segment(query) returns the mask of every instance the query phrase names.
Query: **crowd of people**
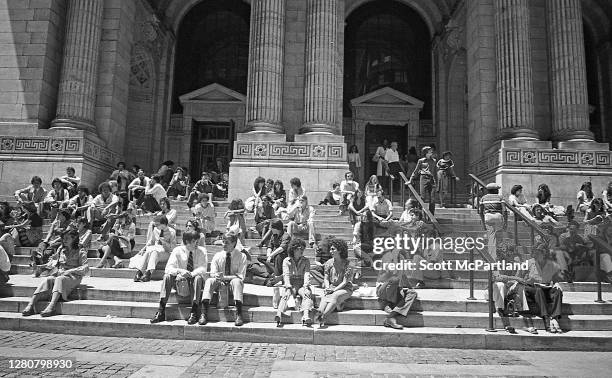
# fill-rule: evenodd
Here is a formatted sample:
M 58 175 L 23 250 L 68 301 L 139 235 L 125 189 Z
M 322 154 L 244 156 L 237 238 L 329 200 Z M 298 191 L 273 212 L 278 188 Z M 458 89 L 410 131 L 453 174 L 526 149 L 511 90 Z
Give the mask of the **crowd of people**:
M 73 168 L 68 167 L 65 176 L 53 179 L 48 192 L 39 176 L 33 177 L 29 186 L 15 192 L 16 208 L 0 202 L 0 283 L 9 281 L 10 262 L 17 246 L 31 247 L 33 275 L 44 278 L 22 315 L 27 316 L 37 313 L 36 304 L 44 295 L 51 295 L 51 301 L 41 316 L 53 316 L 58 300 L 65 300 L 89 270 L 87 252 L 92 244 L 92 233 L 99 235 L 95 240 L 100 261 L 94 268 L 133 268 L 135 282 L 149 282 L 160 265 L 164 266 L 159 306 L 150 323 L 164 322 L 168 298 L 173 287 L 180 298 L 188 298 L 192 306 L 188 323 L 206 325 L 211 304 L 223 308 L 232 303 L 236 309 L 235 325 L 243 325 L 243 291 L 245 283 L 273 287 L 276 324 L 281 327 L 290 307 L 302 312 L 302 325 L 309 326 L 315 321 L 325 328 L 333 311 L 342 311 L 346 302 L 359 287 L 363 268 L 370 267 L 379 259 L 385 262 L 404 260 L 441 262 L 444 254 L 434 247 L 411 254 L 395 249 L 379 254 L 372 253 L 374 237 L 401 234 L 436 236 L 436 231 L 425 214 L 434 214 L 437 191 L 440 204 L 456 177 L 450 151 L 435 161 L 433 147 L 425 147 L 410 171 L 398 160 L 397 143 L 391 143 L 389 148 L 377 150 L 378 161 L 391 178 L 406 173 L 419 189 L 425 208 L 412 196 L 406 201 L 401 215 L 394 213 L 394 207 L 384 194 L 394 188 L 383 186 L 384 175 L 372 175 L 361 186 L 357 179 L 361 164 L 357 155 L 343 179 L 336 183 L 319 204 L 338 207 L 338 216 L 348 217 L 353 227 L 353 238 L 349 241 L 336 237 L 321 238 L 316 229 L 317 215 L 299 178 L 292 178 L 286 191 L 283 181 L 256 177 L 250 197 L 228 199 L 228 209 L 223 215 L 225 227 L 218 227 L 214 199 L 227 199 L 228 173 L 204 172 L 192 186 L 187 170 L 168 161 L 151 177 L 136 165 L 129 170 L 122 161 L 94 193 L 81 184 Z M 500 197 L 498 184 L 489 184 L 479 210 L 487 229 L 488 251 L 493 259 L 522 259 L 518 246 L 511 245 L 507 230 L 507 203 L 515 208 L 527 221 L 537 223 L 546 233 L 533 248 L 529 272 L 496 272 L 493 299 L 500 315 L 506 317 L 510 300 L 516 308 L 519 304 L 547 320 L 547 329 L 557 333 L 562 297 L 559 281 L 571 281 L 580 268 L 593 262 L 595 250 L 587 235 L 598 235 L 611 244 L 612 183 L 602 192 L 602 198 L 595 198 L 590 183 L 585 183 L 578 192 L 576 208 L 551 205 L 551 190 L 544 184 L 538 188 L 536 204 L 528 205 L 520 185 L 513 187 L 507 202 Z M 425 279 L 441 278 L 442 272 L 421 271 L 401 272 L 383 269 L 378 272 L 376 291 L 381 308 L 388 314 L 384 326 L 398 329 L 417 296 L 415 289 L 425 287 Z M 145 245 L 137 250 L 135 240 L 137 219 L 145 214 L 153 217 L 147 228 Z M 169 199 L 183 201 L 192 216 L 184 226 L 177 223 L 177 213 Z M 601 268 L 607 281 L 612 278 L 612 262 L 608 254 L 601 254 Z M 223 247 L 209 262 L 206 250 L 212 243 Z M 580 225 L 574 218 L 577 213 L 584 213 L 585 235 L 578 234 Z M 307 247 L 316 249 L 314 262 L 304 255 Z M 254 213 L 254 224 L 249 228 L 245 218 L 247 213 Z M 246 240 L 256 235 L 260 240 L 250 249 Z M 43 233 L 44 218 L 52 220 L 48 232 Z M 564 225 L 557 219 L 565 214 L 570 222 Z M 258 256 L 251 254 L 256 248 L 266 252 Z M 315 294 L 315 286 L 323 289 L 319 298 Z M 357 263 L 351 263 L 351 247 Z

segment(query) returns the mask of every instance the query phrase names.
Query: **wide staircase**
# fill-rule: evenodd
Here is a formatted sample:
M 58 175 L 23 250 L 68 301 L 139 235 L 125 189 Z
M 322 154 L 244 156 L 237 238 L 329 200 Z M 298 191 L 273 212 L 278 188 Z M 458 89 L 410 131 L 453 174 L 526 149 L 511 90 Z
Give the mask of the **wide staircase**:
M 173 292 L 167 308 L 167 322 L 151 325 L 149 321 L 158 306 L 163 266 L 158 266 L 151 282 L 133 283 L 134 270 L 122 268 L 92 268 L 100 262 L 97 253 L 98 243 L 93 243 L 89 256 L 90 274 L 73 293 L 69 302 L 60 302 L 58 308 L 60 315 L 44 319 L 37 315 L 25 318 L 20 315 L 41 279 L 32 277 L 29 262 L 30 248 L 18 248 L 13 260 L 13 273 L 8 284 L 0 287 L 0 328 L 20 330 L 93 335 L 182 339 L 361 345 L 501 349 L 612 350 L 612 286 L 603 283 L 605 303 L 595 303 L 597 285 L 593 282 L 564 283 L 563 317 L 559 325 L 568 332 L 561 335 L 546 334 L 541 319 L 534 318 L 535 326 L 541 331 L 538 336 L 522 331 L 527 325 L 525 318 L 509 318 L 519 333 L 514 336 L 505 332 L 500 319 L 495 315 L 493 320 L 498 332 L 488 332 L 489 305 L 485 298 L 488 272 L 474 271 L 473 288 L 475 299 L 470 300 L 470 274 L 466 271 L 455 271 L 435 280 L 425 280 L 425 288 L 417 289 L 418 297 L 408 317 L 400 321 L 407 328 L 398 331 L 383 327 L 386 312 L 380 311 L 376 297 L 359 296 L 359 289 L 346 304 L 344 311 L 332 314 L 328 320 L 329 327 L 325 329 L 302 327 L 300 313 L 293 311 L 290 317 L 283 317 L 284 326 L 278 329 L 274 321 L 275 311 L 272 306 L 273 288 L 245 284 L 244 306 L 244 327 L 234 327 L 235 310 L 210 308 L 210 323 L 205 326 L 187 325 L 190 305 L 178 304 Z M 436 209 L 435 215 L 443 236 L 484 237 L 484 232 L 476 210 L 465 207 Z M 338 216 L 337 207 L 315 205 L 317 234 L 321 237 L 331 235 L 351 241 L 352 227 L 346 216 Z M 146 230 L 152 217 L 142 216 L 137 218 L 136 251 L 144 245 Z M 518 239 L 524 253 L 530 253 L 531 229 L 519 221 Z M 177 229 L 182 230 L 190 215 L 184 202 L 173 201 L 172 205 L 178 212 Z M 228 202 L 215 202 L 217 229 L 223 232 L 226 222 L 222 217 L 228 207 Z M 470 259 L 470 254 L 444 250 L 444 260 Z M 375 286 L 375 272 L 364 270 L 360 285 Z M 253 256 L 266 253 L 254 246 L 259 241 L 253 233 L 246 242 Z M 221 250 L 221 246 L 207 245 L 209 261 L 215 253 Z M 305 255 L 314 261 L 315 249 L 307 247 Z M 247 214 L 247 226 L 254 226 L 253 214 Z M 398 217 L 402 210 L 397 200 L 394 212 Z M 43 309 L 46 303 L 40 302 L 37 309 Z M 349 256 L 357 264 L 351 249 Z M 322 289 L 314 289 L 318 296 Z M 47 219 L 44 231 L 49 228 Z

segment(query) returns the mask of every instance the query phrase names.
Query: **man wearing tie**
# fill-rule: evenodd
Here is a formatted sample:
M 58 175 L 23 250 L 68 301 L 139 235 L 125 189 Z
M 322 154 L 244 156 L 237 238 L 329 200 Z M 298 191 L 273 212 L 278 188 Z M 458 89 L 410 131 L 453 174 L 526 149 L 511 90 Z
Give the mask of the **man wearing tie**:
M 159 308 L 153 319 L 151 319 L 151 323 L 157 323 L 165 320 L 165 308 L 172 289 L 176 284 L 178 280 L 187 280 L 189 287 L 192 300 L 192 307 L 190 315 L 188 319 L 188 324 L 195 324 L 200 316 L 201 309 L 200 304 L 202 296 L 202 291 L 208 263 L 206 249 L 198 245 L 200 234 L 194 231 L 188 231 L 182 234 L 183 245 L 177 246 L 172 252 L 167 263 L 164 276 L 161 287 Z M 206 320 L 205 315 L 199 321 Z
M 236 309 L 236 313 L 235 326 L 243 326 L 242 312 L 243 290 L 244 285 L 243 281 L 246 273 L 247 263 L 247 259 L 246 255 L 236 248 L 238 235 L 232 232 L 227 232 L 223 238 L 223 251 L 216 253 L 212 260 L 210 270 L 210 277 L 205 281 L 203 293 L 203 309 L 199 324 L 203 325 L 207 323 L 207 313 L 210 301 L 214 292 L 218 290 L 221 285 L 229 285 L 234 297 Z

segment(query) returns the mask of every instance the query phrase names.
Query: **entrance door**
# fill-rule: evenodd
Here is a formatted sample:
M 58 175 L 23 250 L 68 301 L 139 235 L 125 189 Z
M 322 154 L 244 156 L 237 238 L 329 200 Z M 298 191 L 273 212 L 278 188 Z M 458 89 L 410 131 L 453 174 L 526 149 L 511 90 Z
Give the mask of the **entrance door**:
M 192 138 L 192 149 L 190 171 L 193 180 L 200 179 L 202 171 L 228 172 L 229 164 L 232 157 L 233 129 L 233 125 L 231 122 L 225 123 L 216 123 L 194 122 Z
M 365 171 L 368 175 L 365 178 L 366 182 L 370 175 L 376 175 L 377 163 L 372 161 L 372 158 L 378 146 L 382 145 L 384 139 L 388 140 L 389 144 L 394 141 L 398 143 L 398 150 L 400 157 L 408 153 L 407 141 L 408 137 L 408 130 L 406 126 L 384 125 L 380 125 L 366 124 L 365 145 L 366 156 L 362 157 L 362 161 L 365 160 L 366 164 Z

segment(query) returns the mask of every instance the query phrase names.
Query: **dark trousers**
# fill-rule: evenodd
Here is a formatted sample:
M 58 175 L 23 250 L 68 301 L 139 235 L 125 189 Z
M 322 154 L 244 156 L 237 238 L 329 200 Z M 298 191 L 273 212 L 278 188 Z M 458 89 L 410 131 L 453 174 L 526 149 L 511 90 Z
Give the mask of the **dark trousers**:
M 377 288 L 377 293 L 378 299 L 381 309 L 383 309 L 387 306 L 391 307 L 392 312 L 405 316 L 406 316 L 417 297 L 417 292 L 409 288 L 405 288 L 400 286 L 401 281 L 399 277 L 392 277 Z
M 269 270 L 273 271 L 275 276 L 281 276 L 282 274 L 282 270 L 283 260 L 288 256 L 286 252 L 281 252 L 272 259 L 271 263 L 268 263 L 265 256 L 258 257 L 258 261 L 266 266 Z
M 145 194 L 144 199 L 142 206 L 143 210 L 154 213 L 155 212 L 161 211 L 161 208 L 159 204 L 155 198 L 151 195 L 146 195 Z
M 204 285 L 204 278 L 199 275 L 197 276 L 188 278 L 190 289 L 190 297 L 192 300 L 192 302 L 200 303 L 202 299 L 202 292 Z M 166 303 L 170 295 L 172 288 L 174 288 L 176 284 L 176 276 L 165 274 L 162 281 L 162 285 L 160 293 L 160 299 Z
M 530 313 L 542 317 L 548 316 L 552 318 L 557 318 L 561 316 L 562 312 L 562 299 L 563 295 L 562 291 L 556 288 L 548 287 L 543 288 L 538 286 L 525 286 L 525 294 L 529 308 Z
M 434 181 L 433 176 L 421 175 L 419 180 L 419 193 L 425 203 L 429 203 L 429 210 L 433 215 L 435 211 L 435 202 L 433 194 L 434 190 Z

